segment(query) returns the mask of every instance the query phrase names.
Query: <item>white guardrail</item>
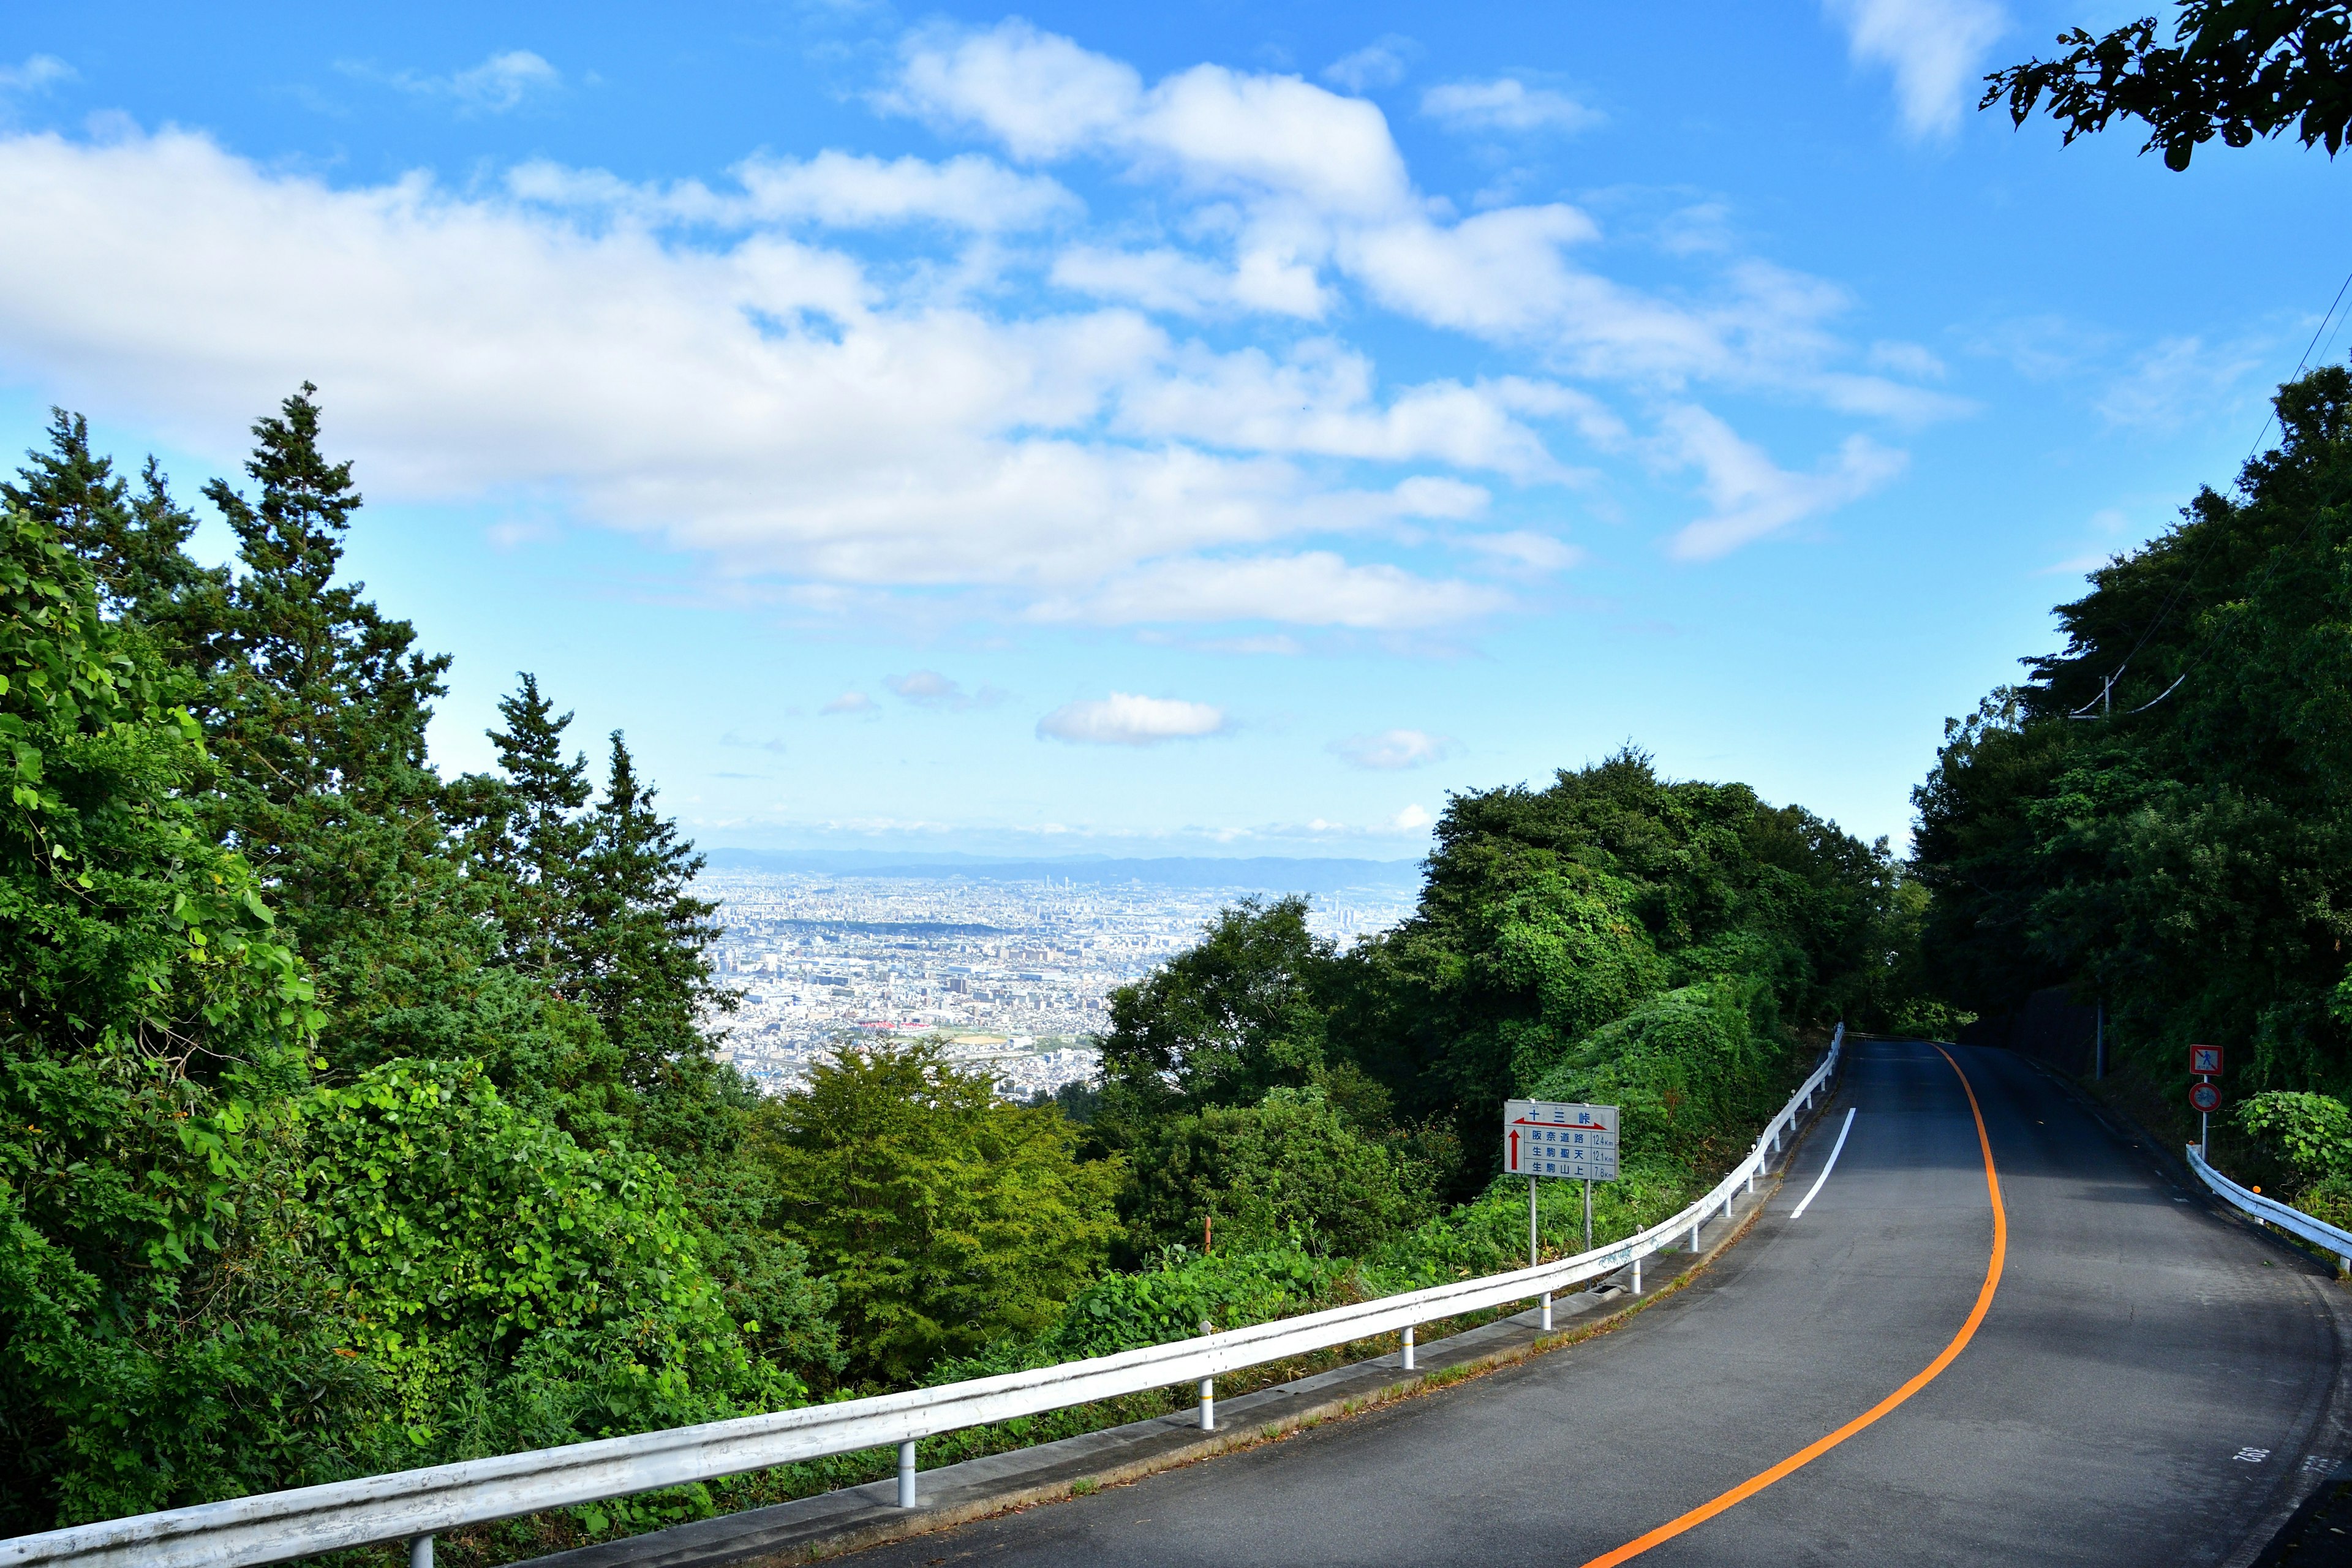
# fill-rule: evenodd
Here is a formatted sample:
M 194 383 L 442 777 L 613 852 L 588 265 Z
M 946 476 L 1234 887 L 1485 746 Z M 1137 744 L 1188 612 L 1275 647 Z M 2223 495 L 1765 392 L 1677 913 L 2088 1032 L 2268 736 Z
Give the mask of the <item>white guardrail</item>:
M 2345 1270 L 2352 1272 L 2352 1234 L 2326 1224 L 2301 1211 L 2254 1192 L 2221 1174 L 2207 1163 L 2199 1144 L 2187 1145 L 2187 1160 L 2190 1168 L 2218 1196 L 2243 1212 L 2335 1255 Z
M 1838 1068 L 1844 1033 L 1841 1024 L 1821 1064 L 1762 1131 L 1751 1152 L 1714 1189 L 1674 1217 L 1622 1241 L 1542 1265 L 1098 1358 L 933 1387 L 247 1497 L 0 1540 L 0 1568 L 247 1568 L 351 1547 L 409 1541 L 414 1568 L 430 1568 L 435 1532 L 866 1448 L 899 1445 L 899 1504 L 915 1506 L 913 1442 L 929 1436 L 1199 1380 L 1202 1427 L 1213 1430 L 1213 1379 L 1222 1373 L 1402 1330 L 1410 1368 L 1413 1326 L 1541 1296 L 1548 1325 L 1550 1293 L 1615 1271 L 1687 1237 L 1695 1251 L 1705 1223 L 1729 1211 L 1737 1188 L 1752 1187 Z

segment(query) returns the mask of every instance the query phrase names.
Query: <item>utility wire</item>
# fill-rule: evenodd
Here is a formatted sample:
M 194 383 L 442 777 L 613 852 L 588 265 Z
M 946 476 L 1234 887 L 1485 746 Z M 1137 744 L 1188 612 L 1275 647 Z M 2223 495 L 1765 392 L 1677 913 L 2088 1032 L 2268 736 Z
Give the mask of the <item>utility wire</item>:
M 2210 537 L 2187 572 L 2180 576 L 2151 621 L 2113 672 L 2103 679 L 2100 695 L 2067 715 L 2074 719 L 2108 718 L 2112 689 L 2152 636 L 2163 625 L 2215 547 Z M 2322 332 L 2326 331 L 2330 344 L 2346 320 L 2337 314 L 2347 291 L 2352 291 L 2352 270 L 2348 271 L 2289 379 L 2299 379 L 2319 345 Z M 2266 408 L 2265 417 L 2241 467 L 2241 472 L 2256 456 L 2275 416 L 2275 407 Z M 2188 670 L 2154 700 L 2129 710 L 2124 717 L 2146 710 L 2167 699 L 2186 679 Z M 2266 587 L 2285 552 L 2274 552 L 2257 593 Z M 2297 548 L 2310 528 L 2309 519 L 2294 542 Z M 2089 710 L 2095 706 L 2102 710 L 2096 715 Z M 2192 671 L 2202 658 L 2191 661 Z

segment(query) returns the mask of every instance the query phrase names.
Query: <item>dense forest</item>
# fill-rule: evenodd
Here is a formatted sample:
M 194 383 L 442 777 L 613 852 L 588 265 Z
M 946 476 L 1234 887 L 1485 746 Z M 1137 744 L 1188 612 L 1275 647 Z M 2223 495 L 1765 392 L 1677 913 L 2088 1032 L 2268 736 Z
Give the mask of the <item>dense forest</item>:
M 1100 1082 L 1022 1106 L 929 1044 L 849 1045 L 791 1095 L 760 1095 L 718 1055 L 730 1002 L 705 956 L 720 912 L 693 891 L 698 865 L 618 732 L 593 772 L 556 699 L 526 673 L 500 706 L 496 773 L 444 777 L 425 736 L 448 665 L 339 570 L 362 500 L 308 386 L 259 423 L 244 480 L 203 490 L 238 542 L 235 569 L 202 567 L 185 551 L 196 521 L 153 462 L 128 479 L 66 414 L 0 498 L 0 726 L 10 779 L 0 818 L 0 1533 L 688 1422 L 1100 1352 L 1496 1267 L 1525 1256 L 1524 1189 L 1496 1181 L 1497 1102 L 1517 1092 L 1623 1104 L 1626 1177 L 1601 1194 L 1600 1227 L 1617 1235 L 1671 1213 L 1746 1144 L 1832 1023 L 1916 1024 L 1926 891 L 1888 852 L 1741 786 L 1667 781 L 1631 750 L 1552 781 L 1455 797 L 1441 821 L 1417 911 L 1397 930 L 1344 951 L 1313 934 L 1301 899 L 1238 904 L 1186 952 L 1113 997 Z M 1571 1245 L 1570 1197 L 1544 1215 L 1546 1246 Z M 577 1510 L 584 1535 L 656 1516 Z
M 2342 1103 L 2352 1084 L 2352 373 L 2329 365 L 2279 389 L 2277 446 L 2248 460 L 2231 491 L 2200 490 L 2164 535 L 2093 573 L 2090 594 L 2057 610 L 2066 641 L 1948 729 L 1935 771 L 1918 791 L 1914 876 L 1929 892 L 1921 946 L 1925 982 L 1948 1007 L 1992 1018 L 2017 1013 L 2032 993 L 2052 987 L 2103 1010 L 2109 1058 L 2175 1100 L 2186 1085 L 2186 1045 L 2217 1041 L 2229 1049 L 2229 1086 L 2255 1172 L 2310 1196 L 2333 1181 L 2322 1206 L 2352 1221 L 2352 1129 Z

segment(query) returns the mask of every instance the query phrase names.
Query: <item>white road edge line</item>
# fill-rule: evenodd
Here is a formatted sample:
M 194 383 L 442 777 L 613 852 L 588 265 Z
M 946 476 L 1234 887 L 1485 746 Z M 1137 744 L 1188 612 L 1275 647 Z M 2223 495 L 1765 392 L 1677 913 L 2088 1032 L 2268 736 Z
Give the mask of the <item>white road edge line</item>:
M 1792 1220 L 1801 1217 L 1821 1190 L 1834 1166 L 1853 1124 L 1856 1108 L 1850 1107 L 1847 1116 L 1824 1167 L 1805 1196 L 1790 1216 Z

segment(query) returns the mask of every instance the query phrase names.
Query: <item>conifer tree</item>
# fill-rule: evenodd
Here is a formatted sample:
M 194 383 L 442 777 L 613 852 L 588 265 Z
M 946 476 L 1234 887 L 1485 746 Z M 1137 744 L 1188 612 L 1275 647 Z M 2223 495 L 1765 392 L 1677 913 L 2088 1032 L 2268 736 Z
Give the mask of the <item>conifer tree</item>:
M 195 527 L 195 518 L 173 500 L 159 465 L 151 455 L 142 472 L 143 491 L 134 498 L 109 458 L 92 454 L 86 418 L 53 407 L 49 452 L 32 451 L 16 484 L 0 481 L 0 500 L 55 531 L 62 545 L 90 568 L 102 610 L 150 621 L 171 598 L 208 580 L 225 580 L 226 574 L 207 574 L 184 553 L 183 547 Z
M 693 897 L 689 885 L 706 861 L 654 807 L 657 791 L 639 779 L 621 731 L 614 731 L 605 794 L 593 815 L 590 844 L 583 861 L 580 932 L 573 953 L 579 994 L 628 1058 L 632 1079 L 647 1086 L 661 1079 L 666 1064 L 708 1057 L 710 1046 L 698 1026 L 703 1014 L 733 1011 L 735 994 L 715 984 L 706 949 L 720 933 L 716 902 Z
M 383 616 L 358 584 L 335 581 L 351 519 L 361 504 L 347 463 L 330 463 L 319 450 L 320 410 L 310 383 L 259 423 L 247 473 L 260 487 L 254 500 L 219 479 L 205 489 L 237 537 L 244 575 L 205 584 L 171 608 L 166 628 L 204 687 L 194 705 L 225 777 L 210 810 L 215 830 L 268 877 L 286 925 L 317 970 L 332 1013 L 355 1018 L 430 992 L 486 957 L 488 942 L 474 917 L 487 886 L 468 883 L 443 816 L 443 785 L 427 766 L 425 728 L 450 658 L 415 652 L 415 627 Z
M 563 735 L 574 715 L 556 715 L 530 672 L 521 672 L 520 689 L 499 702 L 507 729 L 486 731 L 497 749 L 501 773 L 478 854 L 485 868 L 500 877 L 501 958 L 524 974 L 561 988 L 572 979 L 573 959 L 581 940 L 583 859 L 593 837 L 594 825 L 583 812 L 593 794 L 584 752 L 563 756 Z

